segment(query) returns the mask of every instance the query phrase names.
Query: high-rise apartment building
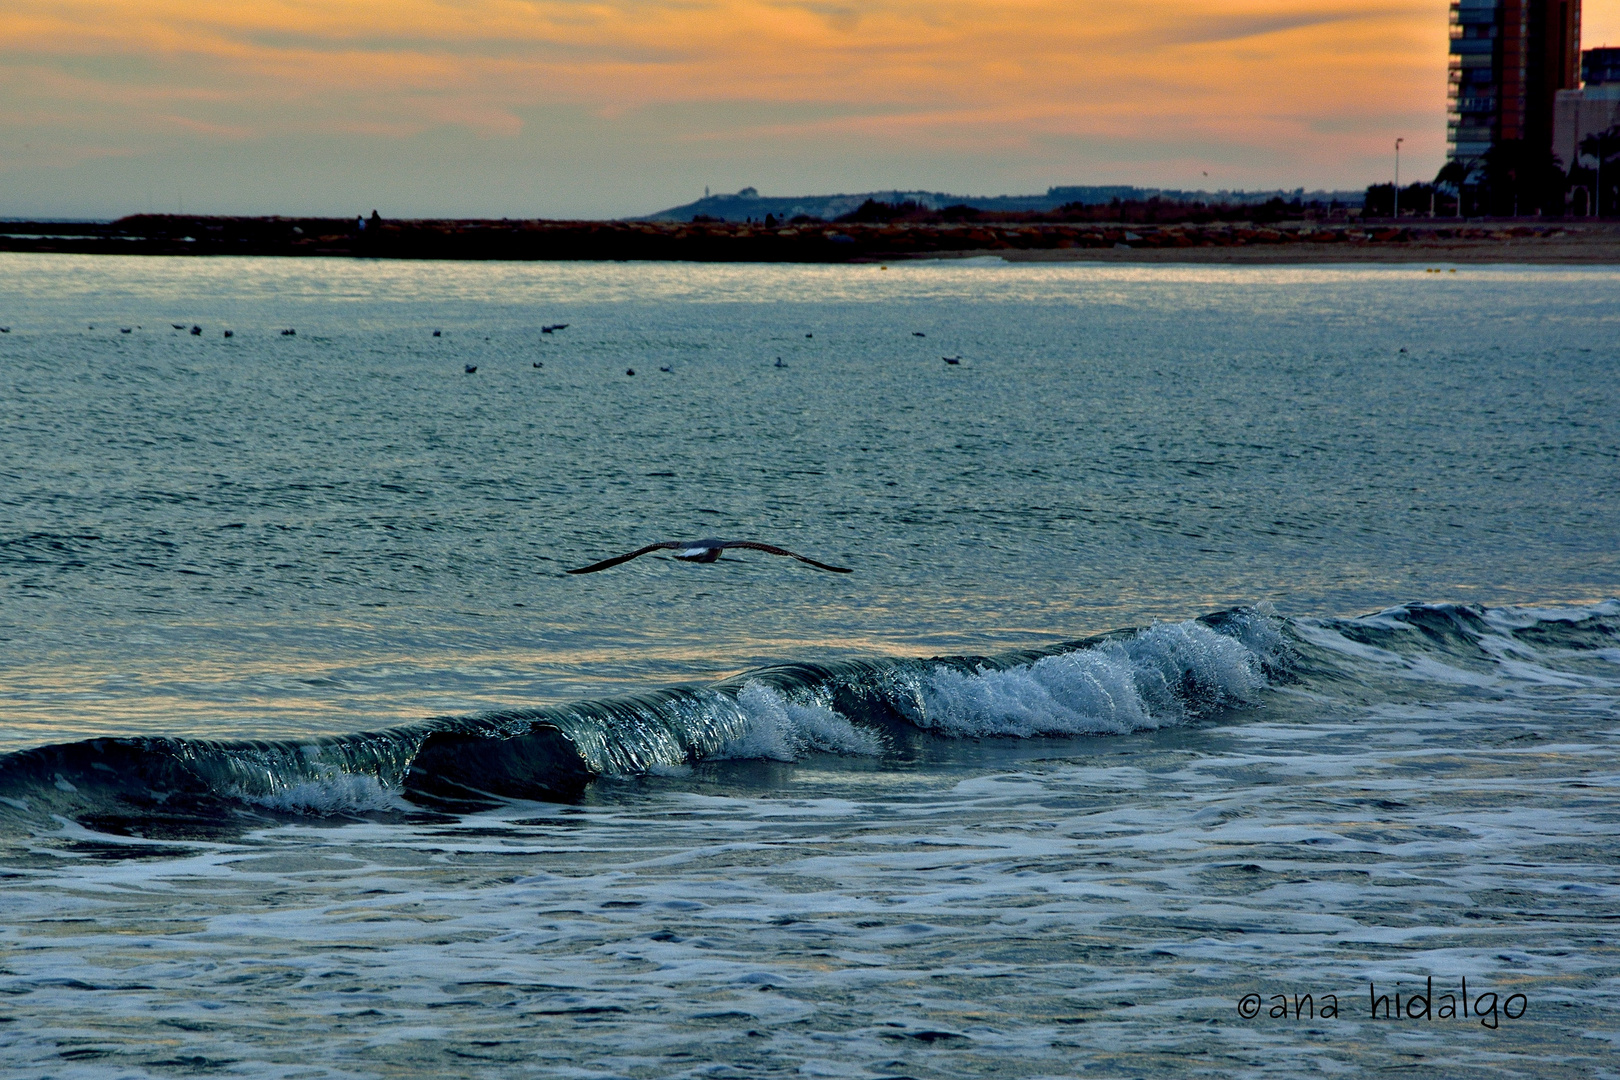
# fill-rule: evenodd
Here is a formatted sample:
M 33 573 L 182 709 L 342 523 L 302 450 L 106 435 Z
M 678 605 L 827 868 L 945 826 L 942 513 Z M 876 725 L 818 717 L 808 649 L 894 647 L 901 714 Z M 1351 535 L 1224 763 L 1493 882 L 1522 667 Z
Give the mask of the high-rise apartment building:
M 1580 57 L 1580 0 L 1453 0 L 1451 7 L 1451 48 L 1448 147 L 1451 158 L 1471 165 L 1499 142 L 1522 140 L 1529 148 L 1550 148 L 1552 142 L 1554 102 L 1557 91 L 1577 86 Z
M 1581 55 L 1581 81 L 1585 86 L 1611 85 L 1620 84 L 1620 48 L 1604 47 L 1585 50 Z
M 1556 96 L 1553 149 L 1566 171 L 1579 164 L 1591 165 L 1593 158 L 1583 156 L 1580 145 L 1585 138 L 1620 127 L 1620 48 L 1598 48 L 1583 52 L 1581 65 L 1583 86 L 1579 89 L 1559 91 Z

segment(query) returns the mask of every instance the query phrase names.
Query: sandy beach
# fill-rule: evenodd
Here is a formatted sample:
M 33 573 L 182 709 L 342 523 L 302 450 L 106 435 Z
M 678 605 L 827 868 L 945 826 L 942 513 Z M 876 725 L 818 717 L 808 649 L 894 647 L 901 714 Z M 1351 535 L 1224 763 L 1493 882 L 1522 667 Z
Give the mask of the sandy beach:
M 1191 248 L 1087 248 L 1007 251 L 999 253 L 1010 262 L 1062 262 L 1075 261 L 1268 265 L 1350 263 L 1385 263 L 1476 264 L 1503 263 L 1567 265 L 1620 263 L 1620 226 L 1609 224 L 1560 224 L 1555 233 L 1514 237 L 1507 228 L 1481 238 L 1463 238 L 1441 233 L 1401 243 L 1356 242 L 1316 243 L 1300 240 L 1285 244 L 1216 246 Z M 962 252 L 968 257 L 982 255 L 983 251 Z

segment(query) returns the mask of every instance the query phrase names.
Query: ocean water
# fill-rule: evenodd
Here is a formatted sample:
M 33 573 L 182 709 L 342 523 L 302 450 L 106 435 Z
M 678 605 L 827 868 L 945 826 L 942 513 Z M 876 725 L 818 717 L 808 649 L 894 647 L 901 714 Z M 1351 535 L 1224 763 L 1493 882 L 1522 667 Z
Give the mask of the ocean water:
M 1288 1076 L 1404 1068 L 1425 1076 L 1613 1076 L 1620 1066 L 1620 270 L 1505 267 L 1148 267 L 939 262 L 833 267 L 0 257 L 0 708 L 0 1075 L 26 1077 Z M 855 571 L 842 576 L 749 550 L 704 566 L 651 555 L 592 576 L 562 572 L 657 540 L 760 539 Z

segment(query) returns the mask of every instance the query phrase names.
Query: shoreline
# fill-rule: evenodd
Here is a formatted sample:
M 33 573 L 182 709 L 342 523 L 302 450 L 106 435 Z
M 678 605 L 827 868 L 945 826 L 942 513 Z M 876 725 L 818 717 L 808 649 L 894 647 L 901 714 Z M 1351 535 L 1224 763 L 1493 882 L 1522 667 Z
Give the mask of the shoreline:
M 1500 243 L 1359 247 L 1302 244 L 1285 248 L 1207 248 L 1172 251 L 1146 249 L 1127 251 L 1064 250 L 1045 252 L 998 252 L 1007 262 L 1067 263 L 1072 262 L 1210 265 L 1431 264 L 1481 265 L 1492 264 L 1549 265 L 1620 265 L 1620 243 L 1588 244 L 1531 243 L 1524 241 Z M 987 253 L 969 250 L 962 255 L 976 258 Z
M 239 218 L 143 215 L 109 223 L 19 222 L 0 224 L 0 252 L 201 256 L 230 255 L 478 261 L 659 261 L 803 263 L 863 263 L 995 256 L 1010 262 L 1075 262 L 1213 265 L 1402 264 L 1418 263 L 1568 265 L 1620 265 L 1620 222 L 1538 220 L 1487 222 L 1432 219 L 1356 222 L 1224 222 L 1155 224 L 1082 222 L 810 223 L 775 224 L 692 222 L 420 220 L 412 221 L 298 218 Z

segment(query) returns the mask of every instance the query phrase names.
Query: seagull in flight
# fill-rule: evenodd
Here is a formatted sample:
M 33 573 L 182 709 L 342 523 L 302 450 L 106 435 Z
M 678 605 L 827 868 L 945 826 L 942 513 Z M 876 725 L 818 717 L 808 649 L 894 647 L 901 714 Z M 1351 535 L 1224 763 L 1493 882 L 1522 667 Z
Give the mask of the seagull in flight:
M 675 559 L 700 563 L 712 563 L 719 559 L 722 551 L 729 548 L 756 550 L 771 554 L 790 557 L 823 570 L 838 573 L 852 573 L 851 569 L 828 565 L 779 547 L 752 541 L 729 541 L 710 538 L 693 542 L 667 541 L 651 544 L 634 551 L 566 572 L 570 574 L 583 574 L 601 571 L 655 551 L 666 549 L 673 550 Z

